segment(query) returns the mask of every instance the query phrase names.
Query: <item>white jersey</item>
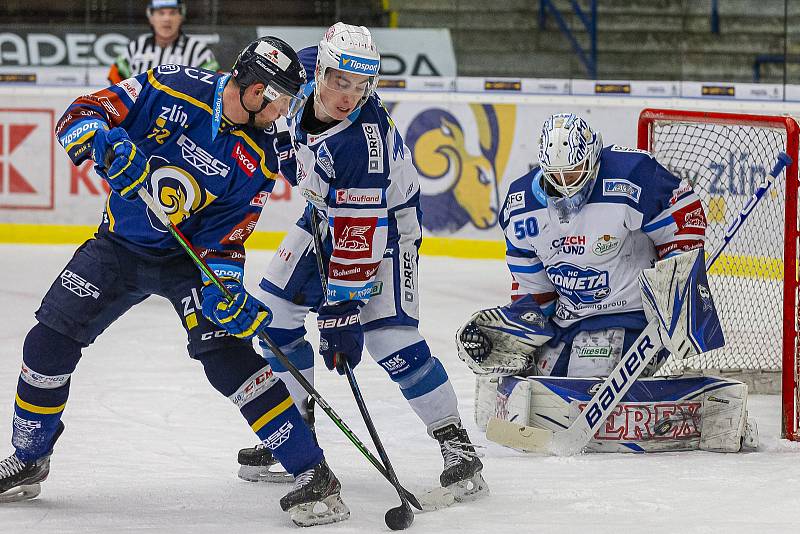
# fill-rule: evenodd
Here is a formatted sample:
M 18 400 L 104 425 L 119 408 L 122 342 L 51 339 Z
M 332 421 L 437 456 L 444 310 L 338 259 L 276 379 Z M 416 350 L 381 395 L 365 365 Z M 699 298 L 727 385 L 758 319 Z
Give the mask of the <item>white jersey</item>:
M 582 320 L 600 315 L 642 313 L 638 276 L 643 269 L 651 267 L 655 260 L 703 246 L 706 222 L 701 202 L 688 183 L 675 177 L 645 152 L 613 145 L 602 150 L 597 178 L 586 205 L 567 222 L 562 222 L 542 189 L 541 170 L 536 168 L 511 184 L 500 217 L 507 244 L 507 263 L 514 280 L 515 297 L 533 293 L 546 312 L 554 312 L 554 320 L 560 327 L 568 327 Z
M 407 292 L 407 302 L 416 305 L 416 270 L 417 252 L 422 239 L 419 204 L 419 181 L 410 153 L 388 113 L 376 95 L 372 95 L 365 104 L 348 118 L 319 134 L 308 133 L 302 128 L 301 114 L 289 125 L 296 153 L 296 168 L 294 172 L 300 192 L 327 218 L 333 236 L 333 249 L 329 264 L 327 297 L 329 302 L 359 299 L 366 301 L 377 290 L 373 287 L 378 268 L 387 255 L 401 254 L 405 266 L 396 276 L 400 277 Z M 306 86 L 306 91 L 313 91 L 313 82 Z

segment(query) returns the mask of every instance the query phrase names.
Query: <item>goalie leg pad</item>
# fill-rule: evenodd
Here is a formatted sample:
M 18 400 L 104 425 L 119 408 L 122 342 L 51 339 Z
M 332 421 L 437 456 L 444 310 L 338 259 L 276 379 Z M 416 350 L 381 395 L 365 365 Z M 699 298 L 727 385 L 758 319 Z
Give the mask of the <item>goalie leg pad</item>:
M 651 452 L 693 450 L 701 449 L 716 452 L 736 452 L 743 446 L 751 449 L 757 447 L 758 439 L 755 422 L 746 418 L 747 385 L 735 380 L 707 376 L 679 378 L 647 378 L 638 380 L 611 414 L 587 447 L 590 452 Z M 526 449 L 524 430 L 515 425 L 559 431 L 569 426 L 602 381 L 588 378 L 502 377 L 497 388 L 495 415 L 498 419 L 515 423 L 496 440 L 501 444 Z
M 747 386 L 741 383 L 736 385 L 708 393 L 703 396 L 701 417 L 702 425 L 699 449 L 715 452 L 739 452 L 746 429 L 747 415 L 746 409 L 747 397 Z
M 495 409 L 497 393 L 498 379 L 497 377 L 476 376 L 474 395 L 474 417 L 476 425 L 481 431 L 485 431 L 489 418 L 495 414 Z

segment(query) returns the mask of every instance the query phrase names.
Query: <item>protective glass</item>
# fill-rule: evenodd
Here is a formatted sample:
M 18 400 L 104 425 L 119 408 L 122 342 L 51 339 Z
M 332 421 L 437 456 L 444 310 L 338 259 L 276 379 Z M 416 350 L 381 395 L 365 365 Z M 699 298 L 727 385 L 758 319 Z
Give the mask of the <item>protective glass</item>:
M 294 93 L 278 84 L 273 80 L 265 89 L 263 96 L 264 100 L 268 103 L 275 103 L 280 111 L 281 115 L 289 119 L 293 118 L 302 107 L 308 96 L 303 92 L 302 87 Z
M 326 68 L 321 80 L 322 85 L 328 90 L 360 99 L 368 93 L 375 82 L 376 76 L 371 76 L 351 73 L 331 68 Z

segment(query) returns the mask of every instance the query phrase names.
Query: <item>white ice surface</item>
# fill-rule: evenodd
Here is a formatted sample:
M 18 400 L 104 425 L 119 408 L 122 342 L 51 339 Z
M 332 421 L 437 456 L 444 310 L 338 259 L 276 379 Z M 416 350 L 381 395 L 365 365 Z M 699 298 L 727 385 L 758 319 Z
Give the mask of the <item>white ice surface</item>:
M 37 500 L 0 506 L 0 533 L 63 533 L 162 532 L 167 533 L 298 532 L 277 502 L 289 486 L 247 483 L 236 478 L 236 451 L 256 441 L 234 406 L 208 386 L 201 366 L 186 356 L 184 335 L 168 301 L 152 297 L 125 315 L 87 350 L 73 377 L 70 399 L 63 418 L 67 428 L 53 454 L 51 474 Z M 474 441 L 486 446 L 484 474 L 493 494 L 484 500 L 418 516 L 410 531 L 445 533 L 528 532 L 543 533 L 800 532 L 800 446 L 779 439 L 779 410 L 777 397 L 750 397 L 750 408 L 760 427 L 762 446 L 758 453 L 726 455 L 701 452 L 652 455 L 586 455 L 570 458 L 555 458 L 521 453 L 489 443 L 474 427 L 472 410 L 473 378 L 454 352 L 453 334 L 473 310 L 505 302 L 509 280 L 502 262 L 425 258 L 421 260 L 422 328 L 434 352 L 442 359 L 458 394 L 462 416 Z M 12 406 L 25 334 L 34 323 L 33 314 L 46 290 L 73 253 L 73 247 L 19 246 L 0 246 L 0 388 L 7 408 L 0 410 L 0 455 L 10 454 Z M 355 373 L 400 480 L 412 491 L 435 485 L 442 465 L 438 449 L 383 370 L 367 358 Z M 388 531 L 382 515 L 399 502 L 392 489 L 320 411 L 317 429 L 329 462 L 343 483 L 343 496 L 353 512 L 350 521 L 315 528 L 310 532 L 367 533 Z M 317 388 L 366 443 L 370 441 L 344 379 L 322 368 L 317 371 Z M 269 254 L 257 251 L 248 255 L 248 281 L 255 281 Z

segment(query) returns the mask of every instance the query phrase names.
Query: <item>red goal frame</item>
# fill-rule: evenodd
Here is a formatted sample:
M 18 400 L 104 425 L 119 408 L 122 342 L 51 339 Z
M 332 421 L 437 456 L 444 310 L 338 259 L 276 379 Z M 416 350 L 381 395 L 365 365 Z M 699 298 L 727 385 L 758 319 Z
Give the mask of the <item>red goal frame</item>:
M 784 264 L 781 391 L 782 416 L 781 420 L 782 436 L 789 440 L 800 441 L 800 392 L 798 388 L 798 375 L 800 371 L 800 359 L 798 355 L 798 325 L 800 318 L 798 307 L 798 236 L 800 232 L 798 225 L 798 167 L 800 136 L 800 128 L 795 120 L 788 116 L 755 115 L 751 114 L 645 108 L 640 114 L 638 122 L 637 148 L 651 151 L 654 122 L 713 123 L 786 129 L 787 141 L 784 151 L 792 158 L 792 163 L 786 169 L 784 240 Z

